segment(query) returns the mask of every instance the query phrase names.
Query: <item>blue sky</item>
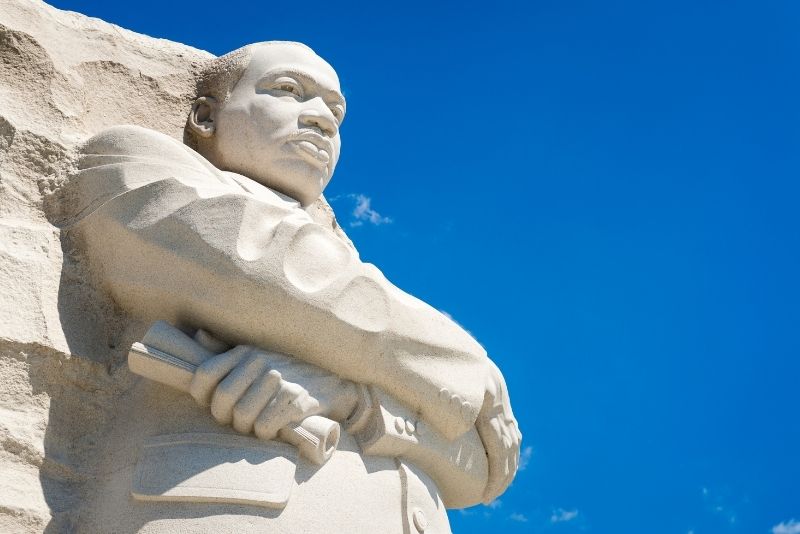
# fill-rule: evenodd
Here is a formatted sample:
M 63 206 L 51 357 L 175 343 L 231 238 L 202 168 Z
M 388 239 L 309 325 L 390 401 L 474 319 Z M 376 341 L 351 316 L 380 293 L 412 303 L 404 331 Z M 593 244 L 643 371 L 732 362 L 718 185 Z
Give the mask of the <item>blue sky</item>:
M 800 533 L 800 187 L 797 180 L 800 167 L 800 4 L 793 2 L 624 1 L 424 2 L 385 3 L 144 1 L 134 3 L 57 0 L 52 4 L 220 54 L 254 41 L 281 39 L 305 41 L 337 68 L 348 100 L 341 161 L 327 194 L 364 259 L 378 265 L 398 285 L 448 313 L 472 332 L 504 371 L 524 436 L 525 468 L 497 503 L 450 514 L 455 533 L 502 532 L 648 534 Z

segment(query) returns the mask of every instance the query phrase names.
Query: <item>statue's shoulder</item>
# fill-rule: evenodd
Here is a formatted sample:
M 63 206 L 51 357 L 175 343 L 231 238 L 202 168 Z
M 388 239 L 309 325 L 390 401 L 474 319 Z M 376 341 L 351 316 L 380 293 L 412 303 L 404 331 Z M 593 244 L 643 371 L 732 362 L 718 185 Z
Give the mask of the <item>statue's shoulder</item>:
M 148 186 L 158 188 L 160 184 L 173 183 L 179 187 L 219 189 L 223 192 L 240 188 L 194 150 L 169 136 L 153 130 L 133 125 L 121 125 L 109 128 L 91 137 L 77 148 L 76 168 L 66 188 L 74 212 L 83 216 L 93 212 L 108 201 L 130 191 L 139 190 Z
M 133 125 L 119 125 L 104 130 L 90 138 L 79 147 L 79 168 L 85 168 L 112 163 L 130 161 L 161 162 L 214 168 L 209 163 L 192 149 L 173 138 L 160 132 L 139 126 Z
M 131 125 L 119 125 L 104 130 L 90 138 L 77 148 L 77 178 L 90 181 L 114 179 L 131 186 L 167 179 L 176 179 L 188 184 L 235 185 L 233 181 L 223 176 L 221 172 L 196 151 L 177 140 L 163 133 L 139 126 Z

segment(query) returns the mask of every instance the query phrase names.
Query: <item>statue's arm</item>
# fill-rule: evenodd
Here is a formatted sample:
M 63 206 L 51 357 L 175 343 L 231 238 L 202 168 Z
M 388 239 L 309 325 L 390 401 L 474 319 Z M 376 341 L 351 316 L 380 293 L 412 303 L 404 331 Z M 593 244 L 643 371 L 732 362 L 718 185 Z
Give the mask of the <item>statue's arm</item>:
M 456 324 L 437 311 L 393 286 L 374 266 L 365 263 L 332 232 L 313 222 L 305 212 L 285 202 L 266 202 L 220 182 L 198 170 L 182 172 L 177 168 L 165 175 L 149 178 L 147 167 L 136 171 L 142 176 L 124 179 L 136 185 L 102 200 L 76 227 L 86 244 L 93 269 L 121 307 L 148 319 L 163 319 L 189 326 L 201 326 L 234 343 L 252 345 L 295 356 L 355 382 L 377 385 L 419 413 L 446 436 L 456 437 L 474 425 L 484 402 L 491 366 L 483 348 Z

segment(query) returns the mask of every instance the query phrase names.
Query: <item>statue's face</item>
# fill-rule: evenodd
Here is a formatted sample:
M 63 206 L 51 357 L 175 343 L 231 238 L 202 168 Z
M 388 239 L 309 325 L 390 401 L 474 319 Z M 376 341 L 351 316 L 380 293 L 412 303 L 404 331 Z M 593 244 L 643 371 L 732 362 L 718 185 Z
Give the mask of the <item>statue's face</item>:
M 304 47 L 288 44 L 271 44 L 255 48 L 249 65 L 227 101 L 216 113 L 213 149 L 215 163 L 221 168 L 244 175 L 297 200 L 303 205 L 308 205 L 318 198 L 332 176 L 340 151 L 339 126 L 345 114 L 345 102 L 340 90 L 338 78 L 332 67 L 314 53 Z

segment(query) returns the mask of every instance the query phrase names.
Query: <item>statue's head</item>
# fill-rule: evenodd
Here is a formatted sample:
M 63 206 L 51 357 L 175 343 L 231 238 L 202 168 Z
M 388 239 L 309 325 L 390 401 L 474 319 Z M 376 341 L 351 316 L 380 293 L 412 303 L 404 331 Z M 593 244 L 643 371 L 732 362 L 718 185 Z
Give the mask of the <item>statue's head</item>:
M 250 45 L 210 61 L 201 74 L 198 85 L 198 96 L 193 105 L 186 125 L 187 141 L 218 168 L 244 175 L 272 189 L 294 198 L 305 206 L 318 198 L 331 178 L 340 153 L 339 126 L 345 114 L 345 102 L 340 90 L 338 78 L 332 67 L 306 46 L 299 43 L 274 41 Z

